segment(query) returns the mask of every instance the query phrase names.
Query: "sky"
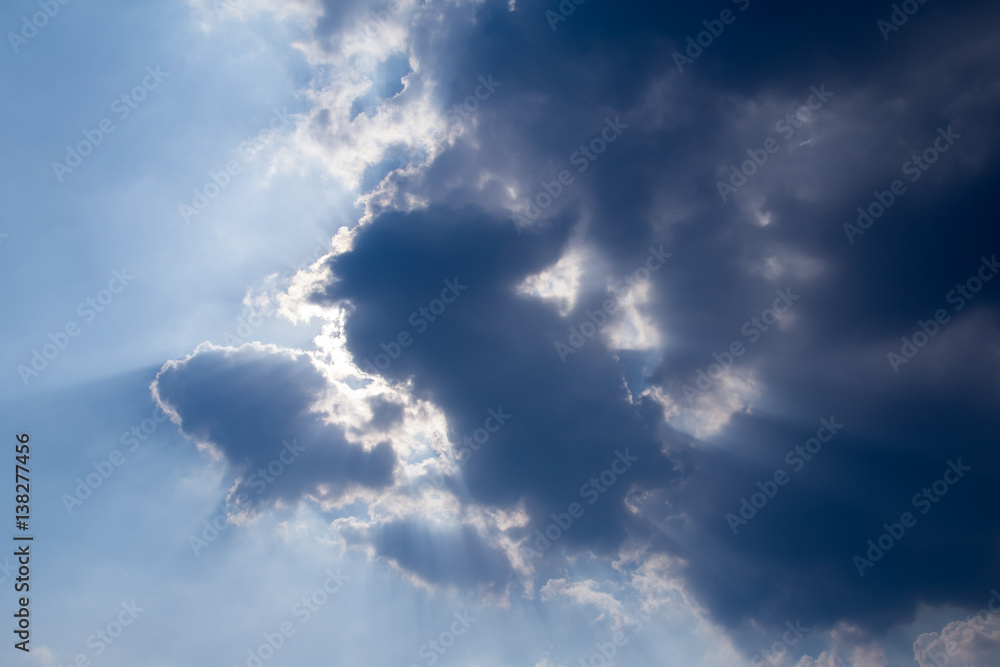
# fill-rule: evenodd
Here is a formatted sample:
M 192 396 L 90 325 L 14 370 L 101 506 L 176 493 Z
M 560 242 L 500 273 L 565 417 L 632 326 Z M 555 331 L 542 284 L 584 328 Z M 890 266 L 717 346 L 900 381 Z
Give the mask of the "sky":
M 277 667 L 327 663 L 384 667 L 636 667 L 660 663 L 707 667 L 1000 667 L 1000 517 L 995 510 L 1000 394 L 1000 245 L 996 200 L 1000 170 L 1000 6 L 983 0 L 878 2 L 604 2 L 596 0 L 199 0 L 171 3 L 16 0 L 3 7 L 0 268 L 5 286 L 0 412 L 4 435 L 0 587 L 6 638 L 0 664 L 30 667 Z M 16 465 L 26 466 L 31 489 L 16 489 Z

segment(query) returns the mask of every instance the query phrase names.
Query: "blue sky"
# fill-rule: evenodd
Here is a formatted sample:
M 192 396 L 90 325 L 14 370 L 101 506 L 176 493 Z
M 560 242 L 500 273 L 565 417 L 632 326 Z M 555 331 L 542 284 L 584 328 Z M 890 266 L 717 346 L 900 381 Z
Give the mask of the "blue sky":
M 9 633 L 0 663 L 36 667 L 79 665 L 297 665 L 623 667 L 653 664 L 849 667 L 1000 665 L 1000 547 L 994 501 L 1000 327 L 995 193 L 998 151 L 997 8 L 988 2 L 702 4 L 527 1 L 199 0 L 166 4 L 11 2 L 0 15 L 4 30 L 0 265 L 6 285 L 0 413 L 9 434 L 31 434 L 31 652 L 17 651 Z M 3 609 L 16 608 L 10 556 L 0 558 Z M 14 516 L 13 487 L 0 506 Z

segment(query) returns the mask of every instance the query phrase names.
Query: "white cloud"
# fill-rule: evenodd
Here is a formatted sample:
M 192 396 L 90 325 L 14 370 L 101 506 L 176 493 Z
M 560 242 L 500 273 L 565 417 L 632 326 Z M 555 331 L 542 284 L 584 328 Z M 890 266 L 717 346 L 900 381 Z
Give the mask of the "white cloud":
M 598 590 L 598 582 L 591 580 L 570 581 L 561 579 L 550 579 L 541 589 L 541 599 L 545 601 L 560 597 L 565 598 L 577 604 L 593 606 L 600 612 L 594 622 L 598 622 L 609 616 L 613 622 L 615 629 L 621 628 L 627 620 L 625 610 L 621 602 L 611 594 Z
M 795 663 L 793 667 L 887 667 L 888 661 L 878 641 L 873 639 L 856 626 L 842 624 L 830 631 L 832 646 L 827 650 L 821 653 L 815 658 L 808 656 L 803 656 Z M 780 655 L 787 657 L 787 652 Z
M 583 276 L 585 266 L 593 260 L 584 248 L 574 245 L 553 265 L 538 274 L 528 277 L 517 287 L 520 293 L 527 294 L 554 303 L 560 315 L 565 316 L 575 307 L 582 274 Z
M 690 401 L 686 399 L 681 388 L 668 393 L 657 387 L 651 387 L 642 394 L 655 400 L 663 406 L 665 419 L 672 427 L 700 438 L 706 438 L 720 432 L 734 414 L 750 412 L 750 400 L 761 394 L 751 371 L 736 372 L 733 368 L 724 371 L 705 392 L 694 392 Z
M 939 632 L 925 633 L 918 637 L 913 646 L 915 659 L 921 667 L 961 667 L 1000 667 L 1000 621 L 995 614 L 983 610 L 978 617 L 973 615 L 965 620 L 950 623 Z

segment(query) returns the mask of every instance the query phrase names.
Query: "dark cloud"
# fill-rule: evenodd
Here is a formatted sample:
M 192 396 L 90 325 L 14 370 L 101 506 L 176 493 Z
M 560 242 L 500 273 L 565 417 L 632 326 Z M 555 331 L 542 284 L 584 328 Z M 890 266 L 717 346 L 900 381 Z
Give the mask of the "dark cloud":
M 564 231 L 519 235 L 510 221 L 490 219 L 475 209 L 434 209 L 410 214 L 388 214 L 359 232 L 352 251 L 331 262 L 335 280 L 316 301 L 331 303 L 349 299 L 352 311 L 345 328 L 349 349 L 360 365 L 372 359 L 404 331 L 414 339 L 381 374 L 397 382 L 412 379 L 416 394 L 443 408 L 457 452 L 464 438 L 483 428 L 492 408 L 511 416 L 472 456 L 463 457 L 461 488 L 470 502 L 511 507 L 523 499 L 536 522 L 529 529 L 546 528 L 552 513 L 565 513 L 570 502 L 583 502 L 579 488 L 613 464 L 619 448 L 642 460 L 593 504 L 560 541 L 609 552 L 621 545 L 631 519 L 622 501 L 631 486 L 660 484 L 674 476 L 674 464 L 661 451 L 661 442 L 627 396 L 616 361 L 595 340 L 563 363 L 553 343 L 568 336 L 568 324 L 549 306 L 515 292 L 518 281 L 555 261 L 564 244 Z M 445 280 L 457 281 L 466 289 L 420 334 L 410 316 L 439 296 Z
M 556 2 L 487 3 L 454 31 L 417 33 L 416 48 L 424 70 L 439 77 L 442 109 L 462 101 L 486 72 L 504 83 L 476 112 L 467 137 L 448 149 L 416 179 L 397 179 L 397 196 L 332 266 L 336 280 L 317 300 L 351 302 L 347 345 L 360 363 L 407 327 L 408 314 L 434 297 L 443 279 L 457 277 L 470 289 L 381 374 L 406 381 L 445 410 L 455 444 L 482 424 L 486 409 L 502 405 L 514 417 L 465 464 L 455 487 L 471 502 L 507 506 L 525 498 L 536 529 L 575 497 L 581 483 L 605 467 L 614 449 L 629 445 L 644 463 L 565 535 L 561 544 L 610 551 L 629 534 L 687 559 L 685 577 L 716 619 L 734 629 L 752 620 L 774 628 L 795 617 L 829 628 L 845 620 L 876 634 L 910 618 L 919 604 L 976 604 L 997 562 L 996 519 L 983 511 L 998 463 L 995 452 L 997 283 L 989 283 L 968 307 L 956 311 L 946 295 L 1000 249 L 995 210 L 998 88 L 997 6 L 986 2 L 924 3 L 900 30 L 884 41 L 876 22 L 892 13 L 891 3 L 753 3 L 680 75 L 671 56 L 730 4 L 584 3 L 553 32 L 544 17 Z M 665 427 L 653 402 L 630 403 L 621 378 L 634 392 L 656 386 L 685 408 L 680 390 L 735 340 L 747 342 L 740 328 L 789 286 L 800 298 L 780 327 L 772 327 L 734 366 L 758 387 L 750 415 L 737 412 L 721 431 L 698 444 Z M 608 294 L 593 286 L 635 269 L 652 243 L 674 252 L 669 270 L 653 274 L 650 303 L 643 309 L 665 339 L 653 368 L 641 373 L 649 355 L 611 354 L 594 340 L 563 366 L 551 346 Z M 569 316 L 513 291 L 517 282 L 555 262 L 571 240 L 596 248 L 606 264 L 586 267 L 589 282 Z M 846 427 L 739 535 L 733 535 L 723 516 L 781 466 L 785 452 L 814 435 L 820 419 L 835 416 Z M 851 558 L 912 504 L 909 500 L 959 456 L 976 467 L 863 579 Z M 511 183 L 521 204 L 565 168 L 576 178 L 544 216 L 552 221 L 546 232 L 517 235 L 509 221 Z M 885 357 L 941 307 L 953 318 L 912 361 L 894 374 Z M 781 149 L 727 202 L 715 185 L 769 137 L 781 138 Z M 898 177 L 908 189 L 875 224 L 851 244 L 843 227 Z M 583 172 L 574 170 L 569 155 L 618 115 L 630 128 Z M 962 138 L 917 180 L 910 181 L 902 166 L 949 126 Z M 788 138 L 781 137 L 775 125 L 822 85 L 835 94 Z M 624 506 L 631 484 L 652 491 L 643 505 L 645 527 Z M 409 197 L 432 202 L 429 211 L 404 215 L 390 211 Z
M 1000 93 L 995 2 L 927 2 L 885 41 L 877 24 L 893 12 L 892 3 L 583 3 L 553 31 L 545 15 L 558 1 L 425 6 L 413 19 L 411 60 L 394 57 L 379 67 L 379 86 L 354 105 L 357 114 L 387 102 L 413 62 L 413 90 L 434 83 L 442 110 L 464 101 L 487 74 L 502 83 L 464 124 L 465 133 L 416 175 L 396 174 L 371 223 L 358 230 L 351 250 L 330 260 L 333 279 L 310 297 L 315 304 L 348 306 L 345 341 L 357 364 L 411 389 L 443 410 L 456 452 L 496 409 L 510 415 L 447 483 L 466 506 L 513 509 L 523 502 L 532 519 L 515 537 L 543 530 L 627 449 L 637 459 L 558 539 L 553 550 L 614 555 L 625 543 L 682 557 L 684 579 L 713 618 L 748 643 L 750 627 L 773 630 L 796 618 L 825 629 L 853 623 L 860 642 L 912 619 L 920 605 L 976 606 L 994 583 L 1000 531 L 990 492 L 1000 466 L 996 452 L 999 279 L 958 305 L 950 296 L 1000 250 L 995 201 Z M 311 463 L 275 483 L 275 491 L 295 499 L 320 484 L 382 486 L 391 482 L 394 455 L 388 443 L 366 453 L 309 410 L 325 382 L 306 357 L 242 347 L 240 351 L 204 350 L 160 373 L 156 390 L 181 416 L 186 434 L 216 445 L 241 472 L 266 463 L 289 436 L 310 443 Z M 377 552 L 431 582 L 471 585 L 512 577 L 509 564 L 471 527 L 440 531 L 413 518 L 371 527 L 366 535 Z M 608 350 L 595 336 L 563 363 L 553 346 L 610 295 L 605 282 L 633 272 L 660 243 L 674 257 L 650 278 L 649 300 L 637 308 L 660 334 L 661 346 L 641 352 Z M 748 349 L 732 366 L 749 406 L 727 406 L 726 389 L 703 400 L 719 423 L 701 441 L 679 432 L 684 418 L 699 419 L 682 392 L 737 340 Z M 958 459 L 973 467 L 861 578 L 852 559 L 901 514 Z M 592 252 L 575 304 L 566 316 L 516 287 L 580 246 Z M 573 177 L 531 230 L 518 234 L 509 216 L 567 169 Z M 736 535 L 725 518 L 780 469 L 791 478 Z M 886 358 L 941 308 L 950 316 L 914 358 L 894 371 Z M 673 56 L 726 8 L 737 17 L 680 73 Z M 815 435 L 823 418 L 845 425 L 806 467 L 793 472 L 785 454 Z M 781 145 L 726 201 L 717 184 L 771 138 Z M 850 238 L 844 231 L 897 178 L 907 188 L 864 234 Z M 751 343 L 743 327 L 789 288 L 797 297 L 790 312 Z M 580 172 L 571 156 L 600 133 L 610 118 L 628 127 Z M 959 139 L 914 181 L 903 166 L 949 129 Z M 324 40 L 361 9 L 328 1 L 317 35 Z M 778 125 L 823 86 L 834 94 L 785 135 Z M 371 427 L 384 430 L 401 419 L 398 405 L 375 401 Z M 370 185 L 404 156 L 391 155 L 365 175 Z M 448 291 L 453 299 L 431 318 L 422 312 Z M 645 390 L 665 396 L 679 414 L 665 413 Z
M 262 500 L 296 500 L 308 494 L 334 499 L 354 485 L 379 489 L 391 484 L 396 456 L 390 443 L 384 441 L 369 451 L 345 440 L 342 428 L 325 422 L 322 414 L 313 410 L 314 403 L 324 395 L 325 380 L 306 355 L 246 344 L 238 349 L 203 346 L 187 359 L 165 365 L 152 386 L 159 403 L 179 416 L 182 433 L 221 452 L 234 475 L 242 479 L 231 498 L 246 494 L 252 507 Z

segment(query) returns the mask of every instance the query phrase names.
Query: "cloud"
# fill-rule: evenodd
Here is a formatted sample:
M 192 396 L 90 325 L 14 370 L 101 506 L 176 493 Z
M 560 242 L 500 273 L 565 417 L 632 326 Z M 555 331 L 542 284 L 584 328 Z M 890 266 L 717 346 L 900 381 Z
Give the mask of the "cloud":
M 559 667 L 558 665 L 547 658 L 543 658 L 536 663 L 534 667 Z
M 995 5 L 974 0 L 927 7 L 887 44 L 875 25 L 883 9 L 867 4 L 752 6 L 683 74 L 672 58 L 707 17 L 696 4 L 585 4 L 554 32 L 543 17 L 550 2 L 403 3 L 364 46 L 349 39 L 365 19 L 362 5 L 326 3 L 301 46 L 310 62 L 330 68 L 305 91 L 313 106 L 302 118 L 285 164 L 313 158 L 359 193 L 360 224 L 341 227 L 330 256 L 296 278 L 280 305 L 293 322 L 322 317 L 340 348 L 321 338 L 316 362 L 292 351 L 201 352 L 162 373 L 160 390 L 190 434 L 244 469 L 266 462 L 269 449 L 244 443 L 279 430 L 321 433 L 338 457 L 287 479 L 289 498 L 370 488 L 368 515 L 335 523 L 345 538 L 430 583 L 471 586 L 521 578 L 566 582 L 563 556 L 620 560 L 623 578 L 639 591 L 656 589 L 646 564 L 667 558 L 675 590 L 745 647 L 796 618 L 830 633 L 833 647 L 807 664 L 885 664 L 874 638 L 907 621 L 921 604 L 968 606 L 995 567 L 997 518 L 979 512 L 997 473 L 994 418 L 1000 399 L 995 333 L 1000 292 L 984 288 L 969 307 L 953 308 L 946 296 L 999 247 L 991 169 L 999 144 Z M 851 561 L 957 455 L 974 464 L 973 472 L 862 578 Z M 602 330 L 562 362 L 554 346 L 614 294 L 607 285 L 641 266 L 651 244 L 674 253 Z M 309 412 L 332 383 L 326 356 L 392 397 L 354 411 L 346 432 Z M 885 355 L 943 306 L 954 320 L 897 375 Z M 724 518 L 779 470 L 795 474 L 738 535 Z M 895 179 L 906 179 L 907 192 L 853 244 L 843 229 Z M 576 503 L 585 509 L 540 560 L 512 556 Z M 832 417 L 846 428 L 799 473 L 785 459 Z M 948 126 L 962 138 L 912 182 L 902 166 Z M 604 471 L 623 447 L 642 461 L 590 501 L 581 491 Z M 412 405 L 433 405 L 439 438 L 379 445 L 410 430 Z M 771 138 L 781 146 L 724 201 L 717 187 Z M 512 417 L 466 460 L 444 463 L 500 407 Z M 504 83 L 460 123 L 446 118 L 487 73 Z M 407 509 L 398 494 L 404 484 L 436 474 L 442 479 L 425 501 Z M 470 559 L 449 573 L 435 561 L 448 545 L 463 545 Z M 801 298 L 780 317 L 772 309 L 776 290 L 791 290 Z M 833 95 L 802 119 L 794 115 L 822 85 Z M 241 425 L 240 400 L 267 417 L 253 430 Z M 467 287 L 431 317 L 447 280 Z M 530 229 L 516 230 L 510 215 L 540 209 Z M 615 140 L 596 142 L 610 118 L 626 126 Z M 253 387 L 286 377 L 292 397 Z M 430 503 L 454 523 L 448 530 L 434 522 Z M 685 400 L 701 372 L 711 387 Z M 194 372 L 204 390 L 180 381 Z
M 33 667 L 55 667 L 59 662 L 56 658 L 52 649 L 45 645 L 34 647 L 26 658 L 25 664 L 31 665 Z
M 308 355 L 261 344 L 248 344 L 235 349 L 202 345 L 188 359 L 166 363 L 153 384 L 154 397 L 186 435 L 222 459 L 236 478 L 230 499 L 245 497 L 244 503 L 234 503 L 238 509 L 252 509 L 262 499 L 294 502 L 306 496 L 335 499 L 353 487 L 382 488 L 392 484 L 396 455 L 389 441 L 368 449 L 346 440 L 343 428 L 330 423 L 315 406 L 324 394 L 327 383 Z
M 613 629 L 619 629 L 624 626 L 627 619 L 626 611 L 622 603 L 610 594 L 599 590 L 599 583 L 593 580 L 571 581 L 561 579 L 550 579 L 540 590 L 542 601 L 560 597 L 568 599 L 579 605 L 586 605 L 594 607 L 600 612 L 595 622 L 603 620 L 606 616 L 613 620 Z
M 874 188 L 899 176 L 901 164 L 946 124 L 996 145 L 995 133 L 977 121 L 999 98 L 964 94 L 998 57 L 985 43 L 992 31 L 974 22 L 982 2 L 949 8 L 935 27 L 908 26 L 911 34 L 887 51 L 873 27 L 831 12 L 818 19 L 790 6 L 778 18 L 755 7 L 689 73 L 677 74 L 670 53 L 704 17 L 691 8 L 585 7 L 555 33 L 540 21 L 541 3 L 518 3 L 514 11 L 487 3 L 467 22 L 468 8 L 442 11 L 434 42 L 413 36 L 405 50 L 441 96 L 424 98 L 444 110 L 468 94 L 462 84 L 490 71 L 504 84 L 453 138 L 422 157 L 416 170 L 391 176 L 392 188 L 296 298 L 302 311 L 343 313 L 347 349 L 360 367 L 409 326 L 407 316 L 432 299 L 443 280 L 458 277 L 469 289 L 379 375 L 442 408 L 453 447 L 482 423 L 484 410 L 501 404 L 514 418 L 450 479 L 449 487 L 464 503 L 510 509 L 522 501 L 530 521 L 520 537 L 527 539 L 580 496 L 579 487 L 606 466 L 614 449 L 627 442 L 646 464 L 596 503 L 557 543 L 553 553 L 593 550 L 611 556 L 632 539 L 680 559 L 690 595 L 735 634 L 747 622 L 775 628 L 800 615 L 828 629 L 849 621 L 879 632 L 906 618 L 916 599 L 942 604 L 960 584 L 985 576 L 987 556 L 976 556 L 969 533 L 991 529 L 973 517 L 971 496 L 955 496 L 927 525 L 977 566 L 932 574 L 921 563 L 936 543 L 915 537 L 892 553 L 906 581 L 875 571 L 876 588 L 852 569 L 850 556 L 954 454 L 945 437 L 949 424 L 963 424 L 962 452 L 972 456 L 988 444 L 985 417 L 963 399 L 995 406 L 995 383 L 982 377 L 956 402 L 938 400 L 939 384 L 921 371 L 901 386 L 883 364 L 886 350 L 961 276 L 960 263 L 990 245 L 981 223 L 988 200 L 980 161 L 962 147 L 920 181 L 892 212 L 917 231 L 902 245 L 873 230 L 852 247 L 841 229 Z M 663 242 L 674 253 L 669 270 L 654 273 L 633 317 L 656 333 L 631 346 L 623 335 L 595 338 L 561 366 L 551 346 L 608 297 L 607 281 L 636 269 L 650 244 Z M 733 536 L 723 517 L 831 414 L 850 423 L 821 464 L 786 488 L 743 535 Z M 719 199 L 714 183 L 771 135 L 783 146 L 730 202 Z M 549 188 L 564 168 L 573 175 L 531 232 L 516 233 L 509 214 Z M 747 350 L 709 391 L 689 404 L 680 390 L 738 340 Z M 925 236 L 949 210 L 946 189 L 967 181 L 962 236 Z M 572 157 L 599 133 L 607 116 L 629 127 L 580 172 Z M 833 95 L 788 137 L 776 125 L 824 84 Z M 776 290 L 789 288 L 802 297 L 778 325 L 743 327 L 769 308 Z M 737 54 L 780 33 L 783 41 L 752 66 Z M 915 260 L 932 247 L 949 261 L 950 271 Z M 975 340 L 966 357 L 989 357 L 985 340 Z M 825 61 L 830 48 L 847 55 L 836 69 Z M 900 285 L 927 298 L 900 302 Z M 983 294 L 981 308 L 996 310 L 997 297 Z M 457 64 L 446 55 L 456 50 L 468 55 Z M 938 46 L 934 56 L 924 55 L 928 39 Z
M 792 664 L 788 654 L 783 654 L 782 659 L 795 667 L 887 667 L 888 661 L 883 650 L 873 638 L 860 628 L 846 625 L 839 625 L 831 631 L 831 647 L 815 658 L 804 656 Z
M 412 334 L 412 342 L 379 374 L 393 382 L 412 383 L 412 393 L 436 404 L 446 413 L 452 444 L 481 427 L 489 409 L 501 409 L 512 416 L 461 469 L 461 494 L 471 502 L 509 508 L 524 500 L 535 529 L 549 525 L 551 513 L 565 513 L 570 502 L 583 502 L 588 509 L 560 541 L 612 552 L 625 537 L 628 526 L 649 530 L 629 515 L 623 501 L 632 486 L 657 483 L 676 475 L 673 463 L 661 452 L 662 444 L 620 384 L 620 371 L 598 341 L 580 350 L 570 363 L 563 364 L 553 344 L 569 326 L 548 306 L 517 293 L 516 284 L 558 258 L 563 244 L 558 231 L 522 240 L 512 225 L 488 218 L 474 209 L 438 210 L 403 215 L 390 213 L 358 231 L 351 250 L 330 259 L 332 282 L 311 301 L 333 306 L 350 302 L 350 315 L 345 323 L 346 345 L 358 365 L 368 364 L 403 332 Z M 581 497 L 580 487 L 609 467 L 624 444 L 643 461 L 595 503 Z M 468 286 L 443 312 L 424 323 L 418 309 L 438 296 L 446 279 Z M 602 406 L 600 414 L 589 414 L 579 408 L 591 401 Z
M 914 643 L 913 647 L 915 660 L 922 667 L 995 667 L 1000 666 L 1000 622 L 993 613 L 983 608 L 980 613 L 963 620 L 950 623 L 939 632 L 921 634 Z

